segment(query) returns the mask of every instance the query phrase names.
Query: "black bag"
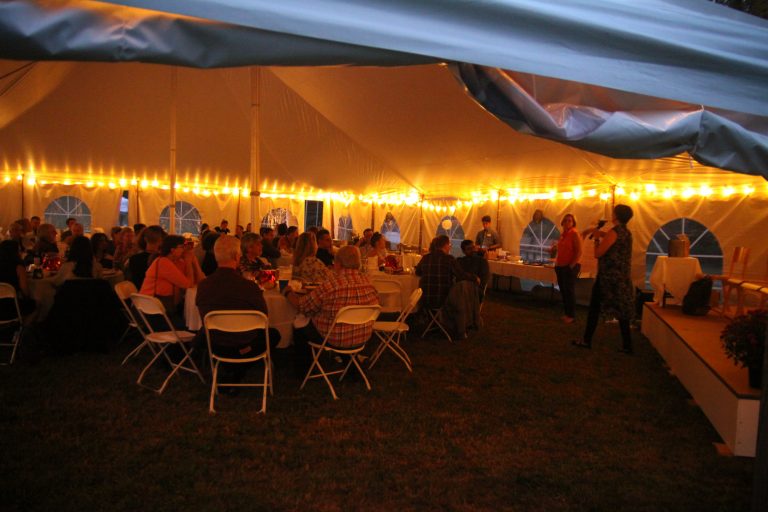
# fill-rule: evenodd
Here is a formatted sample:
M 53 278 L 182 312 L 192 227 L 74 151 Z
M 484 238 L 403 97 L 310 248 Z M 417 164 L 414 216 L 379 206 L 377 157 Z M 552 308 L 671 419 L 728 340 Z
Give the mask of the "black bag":
M 688 315 L 703 316 L 707 314 L 710 308 L 710 301 L 712 290 L 712 280 L 708 275 L 703 278 L 692 282 L 687 293 L 683 299 L 682 312 Z

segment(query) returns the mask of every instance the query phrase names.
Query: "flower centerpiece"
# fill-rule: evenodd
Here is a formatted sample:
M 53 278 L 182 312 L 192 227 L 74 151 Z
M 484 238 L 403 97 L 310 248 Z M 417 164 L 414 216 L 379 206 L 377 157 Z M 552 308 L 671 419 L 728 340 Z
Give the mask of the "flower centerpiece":
M 747 367 L 749 371 L 749 382 L 751 387 L 760 388 L 766 337 L 766 330 L 768 326 L 768 310 L 759 309 L 734 318 L 723 330 L 720 337 L 726 355 L 742 367 Z

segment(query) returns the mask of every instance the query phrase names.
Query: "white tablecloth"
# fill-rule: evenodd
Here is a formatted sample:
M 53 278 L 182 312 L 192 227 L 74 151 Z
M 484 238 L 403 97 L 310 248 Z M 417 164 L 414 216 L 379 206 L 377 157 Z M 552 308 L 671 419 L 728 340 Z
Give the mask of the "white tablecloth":
M 419 287 L 419 277 L 412 274 L 388 274 L 376 271 L 377 272 L 370 272 L 368 277 L 372 280 L 379 280 L 396 282 L 400 284 L 401 290 L 401 302 L 403 309 L 407 306 L 410 296 L 415 289 Z
M 276 288 L 265 292 L 264 296 L 268 311 L 269 326 L 278 330 L 281 334 L 281 341 L 276 348 L 285 348 L 293 344 L 293 321 L 296 315 L 296 310 L 288 301 Z M 197 287 L 187 289 L 185 297 L 184 312 L 185 319 L 187 326 L 190 330 L 198 330 L 202 328 L 202 321 L 195 303 Z
M 30 292 L 36 303 L 36 320 L 40 321 L 46 318 L 54 302 L 57 290 L 54 285 L 54 277 L 49 277 L 41 279 L 32 279 L 31 276 L 28 280 L 30 287 Z M 120 271 L 105 271 L 103 278 L 109 282 L 111 287 L 124 280 L 124 274 Z
M 491 274 L 507 277 L 516 277 L 522 279 L 526 279 L 556 284 L 557 280 L 553 266 L 533 265 L 527 265 L 518 263 L 495 261 L 497 260 L 489 260 L 488 263 Z
M 675 304 L 680 303 L 686 294 L 690 285 L 702 272 L 699 259 L 691 257 L 678 257 L 658 256 L 651 272 L 649 281 L 654 291 L 654 301 L 658 303 L 662 303 L 663 295 L 665 290 L 672 295 L 672 299 L 668 299 L 667 302 Z

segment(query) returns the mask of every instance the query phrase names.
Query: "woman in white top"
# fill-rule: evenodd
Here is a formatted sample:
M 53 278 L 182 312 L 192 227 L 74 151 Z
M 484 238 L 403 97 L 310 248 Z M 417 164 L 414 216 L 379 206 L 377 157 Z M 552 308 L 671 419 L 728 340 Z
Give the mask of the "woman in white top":
M 385 264 L 387 254 L 386 249 L 386 240 L 382 234 L 376 231 L 371 238 L 370 247 L 367 256 L 369 259 L 375 257 L 377 258 L 379 268 Z

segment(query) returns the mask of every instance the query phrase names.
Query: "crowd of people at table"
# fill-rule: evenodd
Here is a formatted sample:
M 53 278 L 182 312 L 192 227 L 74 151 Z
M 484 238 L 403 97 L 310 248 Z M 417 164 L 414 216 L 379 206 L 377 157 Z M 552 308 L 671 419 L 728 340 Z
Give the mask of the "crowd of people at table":
M 297 357 L 297 372 L 300 376 L 311 360 L 307 342 L 325 338 L 337 312 L 344 306 L 376 304 L 379 299 L 362 260 L 374 261 L 383 266 L 387 261 L 386 238 L 368 228 L 357 241 L 335 250 L 329 230 L 314 227 L 301 234 L 295 226 L 262 227 L 256 232 L 238 225 L 232 235 L 226 219 L 213 229 L 203 223 L 199 242 L 166 232 L 158 225 L 113 228 L 108 235 L 97 232 L 86 238 L 82 224 L 71 218 L 60 236 L 54 226 L 34 217 L 11 223 L 6 239 L 0 242 L 0 282 L 10 283 L 16 291 L 23 316 L 34 319 L 35 301 L 30 289 L 28 265 L 39 265 L 43 258 L 60 258 L 63 262 L 52 280 L 56 287 L 71 279 L 101 278 L 107 270 L 122 271 L 141 293 L 159 298 L 174 325 L 184 329 L 183 303 L 186 289 L 197 287 L 196 301 L 201 317 L 216 309 L 253 309 L 269 314 L 260 283 L 261 274 L 289 261 L 293 280 L 314 285 L 312 291 L 301 295 L 289 285 L 284 291 L 287 300 L 309 321 L 296 327 L 294 335 Z M 633 313 L 631 280 L 629 273 L 632 239 L 626 225 L 633 215 L 629 206 L 617 205 L 613 213 L 613 228 L 608 231 L 591 228 L 579 234 L 574 215 L 566 214 L 561 221 L 562 234 L 552 252 L 556 256 L 555 269 L 563 300 L 565 324 L 575 319 L 575 280 L 578 274 L 583 238 L 593 239 L 599 264 L 584 336 L 572 344 L 589 349 L 600 312 L 618 318 L 625 352 L 632 352 L 629 323 Z M 490 276 L 487 252 L 502 246 L 499 235 L 490 228 L 490 218 L 486 216 L 475 240 L 461 242 L 462 258 L 453 258 L 449 236 L 436 236 L 414 270 L 423 291 L 422 308 L 437 310 L 454 307 L 448 318 L 467 316 L 457 336 L 466 338 L 466 330 L 479 326 L 477 307 L 482 301 Z M 214 343 L 226 353 L 244 356 L 263 347 L 263 336 L 222 336 Z M 328 341 L 342 346 L 363 343 L 371 336 L 371 325 L 353 328 L 337 328 Z M 7 317 L 16 313 L 5 303 L 0 313 Z M 277 331 L 270 337 L 273 345 L 280 339 Z

